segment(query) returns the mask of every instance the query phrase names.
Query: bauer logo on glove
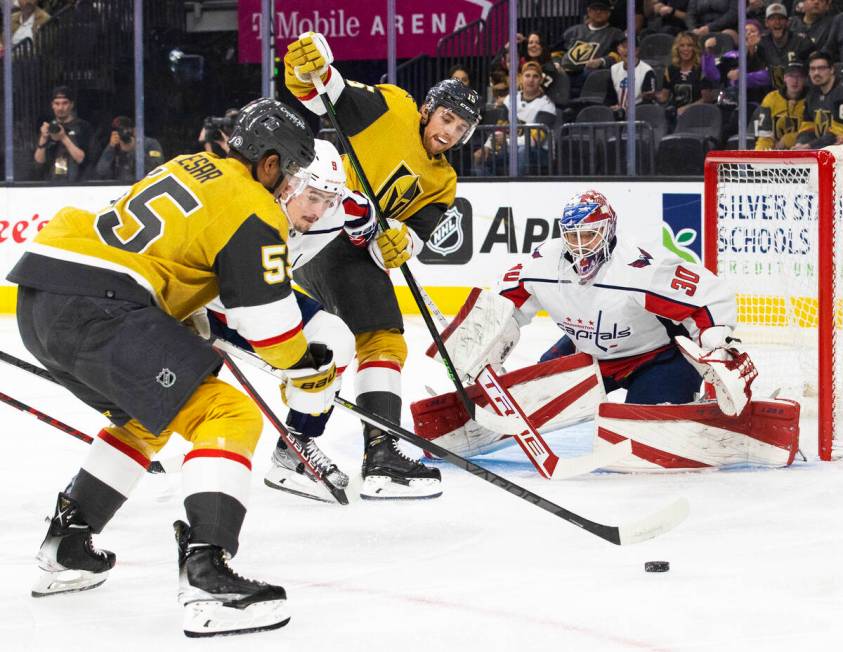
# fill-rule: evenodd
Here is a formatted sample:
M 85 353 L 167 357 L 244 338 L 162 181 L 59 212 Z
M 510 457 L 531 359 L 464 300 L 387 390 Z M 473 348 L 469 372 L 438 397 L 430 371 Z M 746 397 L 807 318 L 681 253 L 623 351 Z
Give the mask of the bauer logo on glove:
M 285 371 L 286 378 L 280 387 L 282 399 L 289 407 L 302 413 L 317 415 L 325 413 L 331 409 L 334 397 L 339 388 L 336 384 L 337 376 L 332 350 L 323 344 L 311 342 L 305 355 L 296 366 Z

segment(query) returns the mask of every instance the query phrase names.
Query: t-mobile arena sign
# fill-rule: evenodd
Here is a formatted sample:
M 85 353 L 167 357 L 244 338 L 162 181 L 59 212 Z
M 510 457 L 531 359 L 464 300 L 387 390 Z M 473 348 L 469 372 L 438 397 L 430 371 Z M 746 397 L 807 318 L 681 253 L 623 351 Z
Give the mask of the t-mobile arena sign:
M 275 29 L 277 56 L 284 56 L 287 44 L 304 32 L 316 31 L 326 35 L 336 60 L 385 59 L 387 54 L 386 20 L 387 0 L 368 0 L 364 2 L 351 2 L 347 0 L 276 0 Z M 423 54 L 434 54 L 439 40 L 472 22 L 486 16 L 492 5 L 493 0 L 427 0 L 423 3 L 416 0 L 396 0 L 396 44 L 398 58 L 408 58 Z M 238 0 L 238 15 L 239 59 L 241 63 L 259 63 L 261 59 L 260 33 L 261 23 L 261 0 Z

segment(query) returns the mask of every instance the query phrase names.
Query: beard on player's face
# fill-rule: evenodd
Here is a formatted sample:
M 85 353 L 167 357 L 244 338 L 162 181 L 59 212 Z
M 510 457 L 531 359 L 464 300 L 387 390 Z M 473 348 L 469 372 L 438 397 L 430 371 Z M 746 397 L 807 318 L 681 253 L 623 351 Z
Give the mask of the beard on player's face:
M 435 156 L 443 153 L 458 144 L 468 128 L 468 122 L 444 107 L 440 106 L 435 108 L 431 114 L 426 109 L 422 109 L 422 118 L 424 125 L 422 133 L 423 146 L 429 156 Z

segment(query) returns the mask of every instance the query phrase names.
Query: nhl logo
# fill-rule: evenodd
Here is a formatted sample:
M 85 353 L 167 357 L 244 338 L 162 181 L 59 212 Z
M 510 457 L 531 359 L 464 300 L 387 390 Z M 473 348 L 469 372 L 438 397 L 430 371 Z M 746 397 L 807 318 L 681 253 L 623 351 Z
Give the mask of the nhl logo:
M 462 213 L 458 210 L 456 206 L 453 206 L 445 212 L 439 223 L 432 233 L 429 240 L 428 245 L 431 250 L 443 256 L 450 254 L 458 250 L 464 241 L 464 236 L 462 226 Z
M 420 261 L 426 264 L 436 264 L 459 265 L 468 263 L 471 259 L 473 251 L 472 216 L 472 207 L 469 201 L 463 198 L 456 198 L 454 205 L 444 213 L 419 256 Z
M 156 377 L 156 381 L 165 388 L 169 388 L 173 386 L 176 381 L 176 374 L 168 368 L 163 368 Z

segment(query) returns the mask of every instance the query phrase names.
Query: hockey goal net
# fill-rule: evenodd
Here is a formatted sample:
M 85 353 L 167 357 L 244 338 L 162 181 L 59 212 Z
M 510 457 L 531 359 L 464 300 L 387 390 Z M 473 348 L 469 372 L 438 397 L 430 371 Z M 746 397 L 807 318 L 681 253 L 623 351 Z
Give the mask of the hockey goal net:
M 777 389 L 780 396 L 796 398 L 808 412 L 816 405 L 819 457 L 824 460 L 843 458 L 843 351 L 839 340 L 843 326 L 843 228 L 841 220 L 843 180 L 843 147 L 816 151 L 776 152 L 712 152 L 707 156 L 705 170 L 705 229 L 704 252 L 706 267 L 733 283 L 738 299 L 738 333 L 759 371 L 753 395 L 764 398 Z

